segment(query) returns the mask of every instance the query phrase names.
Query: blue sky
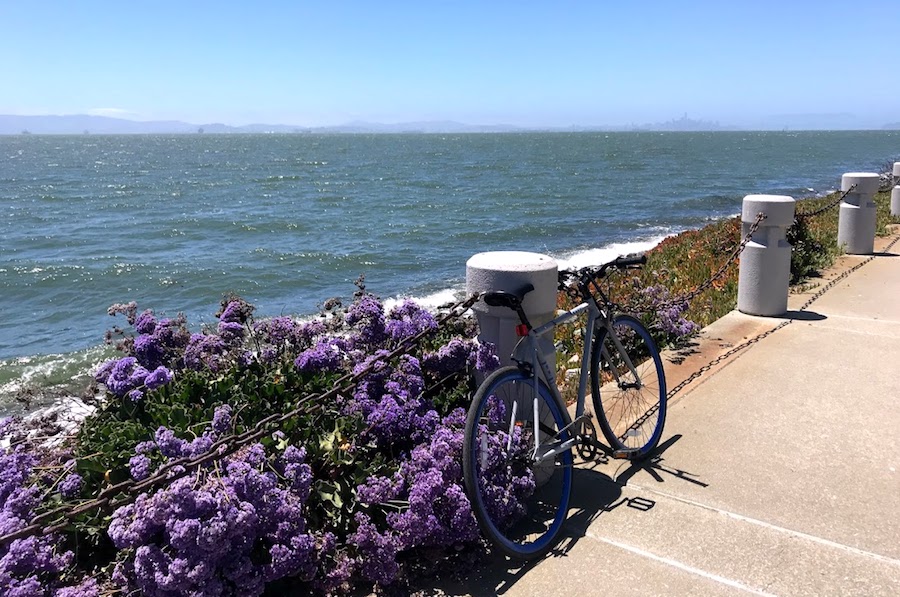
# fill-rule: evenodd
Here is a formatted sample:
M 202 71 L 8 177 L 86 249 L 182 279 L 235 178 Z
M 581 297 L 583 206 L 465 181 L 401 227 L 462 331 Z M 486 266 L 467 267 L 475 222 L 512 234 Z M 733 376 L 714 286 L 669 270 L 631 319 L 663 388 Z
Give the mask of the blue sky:
M 750 125 L 786 115 L 847 113 L 868 126 L 900 121 L 897 31 L 900 9 L 895 1 L 860 0 L 853 3 L 757 0 L 744 2 L 499 1 L 342 2 L 264 1 L 169 2 L 0 0 L 0 114 L 103 114 L 139 120 L 177 119 L 195 123 L 221 122 L 236 125 L 258 122 L 316 126 L 360 120 L 387 122 L 449 119 L 472 124 L 500 123 L 529 126 L 606 125 L 657 122 L 682 117 Z

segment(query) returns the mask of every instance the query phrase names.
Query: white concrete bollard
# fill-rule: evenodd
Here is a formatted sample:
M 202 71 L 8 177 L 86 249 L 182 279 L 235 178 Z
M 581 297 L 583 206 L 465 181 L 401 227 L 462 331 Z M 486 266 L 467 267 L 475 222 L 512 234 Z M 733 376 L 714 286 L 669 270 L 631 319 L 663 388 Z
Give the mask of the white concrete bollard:
M 557 303 L 558 265 L 554 259 L 546 255 L 528 252 L 510 251 L 477 253 L 466 262 L 466 286 L 468 294 L 492 291 L 516 292 L 529 283 L 534 286 L 534 290 L 527 294 L 523 302 L 523 308 L 532 326 L 536 327 L 555 317 Z M 519 320 L 515 312 L 505 307 L 491 307 L 479 300 L 473 307 L 480 327 L 479 340 L 494 343 L 502 366 L 512 364 L 510 357 L 518 340 L 515 330 Z M 555 372 L 555 349 L 552 337 L 545 337 L 541 343 L 541 350 Z
M 738 310 L 747 314 L 763 316 L 778 316 L 786 313 L 790 274 L 791 245 L 786 240 L 786 229 L 793 224 L 795 209 L 795 200 L 789 196 L 769 195 L 748 195 L 743 199 L 742 216 L 742 238 L 746 237 L 759 212 L 767 215 L 740 254 L 738 290 Z
M 841 191 L 845 192 L 856 185 L 852 192 L 848 193 L 840 205 L 837 245 L 843 245 L 847 254 L 868 255 L 873 253 L 877 211 L 874 196 L 879 189 L 880 181 L 879 175 L 875 173 L 847 173 L 842 176 Z
M 895 186 L 893 187 L 891 195 L 891 206 L 890 211 L 891 215 L 900 217 L 900 162 L 894 162 L 893 167 L 893 179 L 892 181 Z

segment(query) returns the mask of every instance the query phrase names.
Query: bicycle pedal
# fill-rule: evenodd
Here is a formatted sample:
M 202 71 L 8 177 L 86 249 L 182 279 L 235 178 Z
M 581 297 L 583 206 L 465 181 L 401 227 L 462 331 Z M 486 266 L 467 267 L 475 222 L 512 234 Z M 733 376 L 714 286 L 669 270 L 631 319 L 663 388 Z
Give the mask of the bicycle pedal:
M 640 451 L 639 449 L 621 449 L 612 451 L 612 459 L 628 460 L 632 460 L 637 456 Z

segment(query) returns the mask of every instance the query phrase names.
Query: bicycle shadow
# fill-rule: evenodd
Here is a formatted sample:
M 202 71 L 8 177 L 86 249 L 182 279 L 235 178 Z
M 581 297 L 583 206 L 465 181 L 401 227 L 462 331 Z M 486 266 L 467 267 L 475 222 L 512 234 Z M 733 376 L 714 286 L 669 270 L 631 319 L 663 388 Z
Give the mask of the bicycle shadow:
M 637 515 L 651 511 L 657 502 L 646 497 L 622 495 L 631 477 L 643 471 L 660 483 L 670 479 L 684 481 L 704 487 L 709 486 L 694 474 L 670 465 L 665 461 L 665 452 L 683 437 L 679 433 L 659 445 L 650 458 L 640 462 L 612 461 L 604 450 L 596 452 L 591 460 L 580 459 L 573 471 L 573 486 L 568 515 L 559 542 L 544 559 L 525 563 L 511 560 L 494 550 L 487 554 L 479 566 L 467 571 L 466 578 L 448 578 L 432 579 L 429 590 L 441 590 L 443 595 L 467 595 L 475 597 L 504 594 L 544 561 L 548 559 L 567 557 L 581 539 L 587 537 L 589 528 L 604 516 L 622 508 L 629 508 Z M 620 472 L 613 471 L 615 479 L 606 472 L 611 462 L 622 462 L 628 466 Z
M 681 480 L 704 488 L 710 485 L 698 479 L 696 474 L 668 465 L 664 456 L 665 451 L 682 438 L 682 434 L 676 434 L 661 444 L 648 459 L 638 462 L 630 462 L 628 468 L 615 475 L 615 481 L 623 486 L 628 484 L 629 480 L 640 472 L 644 472 L 658 483 L 665 483 L 667 479 Z
M 440 590 L 443 595 L 465 595 L 473 597 L 484 597 L 504 594 L 545 559 L 566 557 L 579 538 L 584 537 L 588 526 L 602 514 L 613 510 L 625 502 L 621 495 L 622 487 L 605 474 L 598 471 L 578 467 L 573 470 L 573 487 L 569 507 L 569 515 L 562 530 L 559 542 L 545 558 L 530 562 L 520 562 L 507 558 L 496 550 L 489 552 L 481 566 L 470 571 L 465 579 L 444 579 L 430 588 Z

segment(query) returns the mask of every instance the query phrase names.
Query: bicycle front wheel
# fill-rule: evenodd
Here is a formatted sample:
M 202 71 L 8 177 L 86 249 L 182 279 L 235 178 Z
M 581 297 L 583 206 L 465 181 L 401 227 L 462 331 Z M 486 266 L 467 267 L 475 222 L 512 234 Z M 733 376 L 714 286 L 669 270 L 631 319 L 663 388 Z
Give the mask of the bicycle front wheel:
M 565 427 L 567 421 L 549 388 L 539 379 L 535 393 L 535 378 L 514 366 L 495 371 L 478 389 L 468 412 L 463 449 L 463 470 L 466 489 L 482 532 L 498 547 L 511 557 L 527 560 L 542 556 L 552 548 L 566 518 L 572 483 L 572 447 L 574 438 Z
M 647 456 L 657 446 L 662 434 L 666 413 L 666 387 L 663 366 L 656 344 L 640 321 L 628 315 L 618 315 L 612 322 L 611 329 L 600 328 L 594 340 L 591 362 L 592 395 L 595 413 L 603 433 L 612 448 L 626 458 L 639 459 Z

